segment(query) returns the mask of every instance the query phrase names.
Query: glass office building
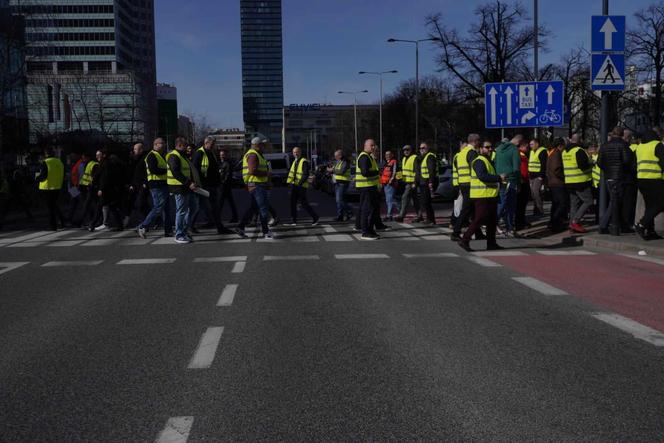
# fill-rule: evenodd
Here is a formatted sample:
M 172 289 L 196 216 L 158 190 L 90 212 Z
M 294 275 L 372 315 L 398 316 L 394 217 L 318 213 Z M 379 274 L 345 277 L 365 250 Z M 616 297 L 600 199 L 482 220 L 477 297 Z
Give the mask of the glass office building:
M 281 138 L 283 99 L 283 69 L 281 0 L 240 0 L 241 18 L 243 103 L 243 113 L 246 133 L 249 138 L 257 132 L 268 136 L 272 144 L 280 144 Z
M 28 83 L 28 104 L 31 142 L 36 143 L 43 139 L 68 131 L 94 131 L 120 143 L 144 142 L 154 138 L 156 127 L 156 74 L 154 18 L 154 0 L 88 0 L 84 1 L 62 0 L 8 0 L 13 12 L 25 18 L 26 64 Z

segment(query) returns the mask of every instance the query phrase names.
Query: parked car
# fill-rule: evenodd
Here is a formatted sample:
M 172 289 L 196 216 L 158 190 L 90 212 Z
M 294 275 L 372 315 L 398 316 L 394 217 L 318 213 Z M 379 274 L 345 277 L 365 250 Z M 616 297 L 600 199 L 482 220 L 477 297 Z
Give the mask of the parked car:
M 267 161 L 272 174 L 272 181 L 274 186 L 285 186 L 292 159 L 289 153 L 268 153 L 263 155 Z
M 454 200 L 456 197 L 453 186 L 452 181 L 452 168 L 449 164 L 445 166 L 441 166 L 439 170 L 439 184 L 437 188 L 434 192 L 434 198 L 438 200 L 449 201 Z

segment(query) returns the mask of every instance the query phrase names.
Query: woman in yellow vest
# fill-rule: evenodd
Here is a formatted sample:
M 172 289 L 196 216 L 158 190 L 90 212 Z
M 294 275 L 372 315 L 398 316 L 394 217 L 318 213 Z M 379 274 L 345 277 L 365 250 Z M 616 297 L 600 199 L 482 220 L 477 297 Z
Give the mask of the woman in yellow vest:
M 636 152 L 638 186 L 640 191 L 644 198 L 645 206 L 645 212 L 639 223 L 635 227 L 636 231 L 640 237 L 646 240 L 653 240 L 663 238 L 655 232 L 655 219 L 659 214 L 664 213 L 664 145 L 655 131 L 647 131 L 643 138 L 643 143 L 638 146 Z
M 458 242 L 458 246 L 471 253 L 470 242 L 472 236 L 481 231 L 481 226 L 486 225 L 487 250 L 493 250 L 504 249 L 496 243 L 497 212 L 499 193 L 499 185 L 507 180 L 505 175 L 497 175 L 495 168 L 490 160 L 493 147 L 484 145 L 480 149 L 480 154 L 472 161 L 470 169 L 470 198 L 473 202 L 475 207 L 475 213 L 470 226 L 465 232 L 462 238 Z
M 52 148 L 47 148 L 44 152 L 44 160 L 37 178 L 39 185 L 39 189 L 45 198 L 49 214 L 49 221 L 50 229 L 54 231 L 58 229 L 57 221 L 60 221 L 61 227 L 65 226 L 64 218 L 58 205 L 58 201 L 64 180 L 64 165 L 60 159 L 54 156 L 54 152 Z

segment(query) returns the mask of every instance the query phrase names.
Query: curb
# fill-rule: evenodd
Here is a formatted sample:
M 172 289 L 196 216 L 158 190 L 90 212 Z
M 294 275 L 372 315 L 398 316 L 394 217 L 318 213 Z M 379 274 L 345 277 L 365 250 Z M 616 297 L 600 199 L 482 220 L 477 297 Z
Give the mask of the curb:
M 647 243 L 639 244 L 634 244 L 603 239 L 596 236 L 590 236 L 580 239 L 584 246 L 611 249 L 619 251 L 634 252 L 645 251 L 647 255 L 651 256 L 664 257 L 664 247 L 648 246 Z

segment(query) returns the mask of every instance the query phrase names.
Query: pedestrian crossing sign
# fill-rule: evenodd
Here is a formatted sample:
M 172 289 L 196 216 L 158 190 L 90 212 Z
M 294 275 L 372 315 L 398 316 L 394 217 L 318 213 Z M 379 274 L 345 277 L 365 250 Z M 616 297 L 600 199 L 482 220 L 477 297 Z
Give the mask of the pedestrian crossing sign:
M 592 90 L 624 90 L 625 84 L 624 78 L 625 72 L 625 58 L 624 54 L 592 54 Z

